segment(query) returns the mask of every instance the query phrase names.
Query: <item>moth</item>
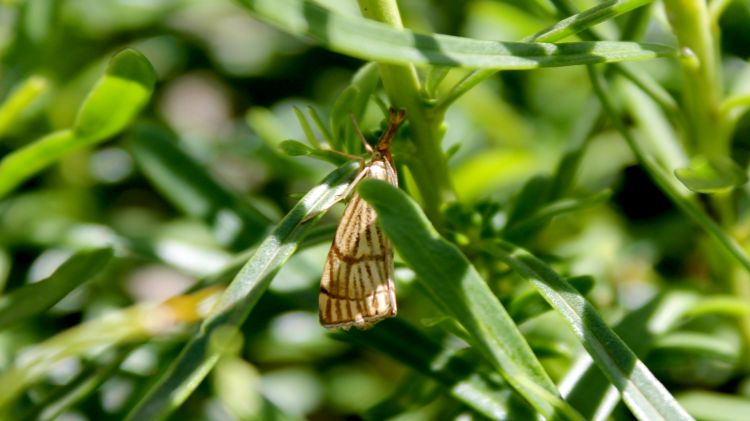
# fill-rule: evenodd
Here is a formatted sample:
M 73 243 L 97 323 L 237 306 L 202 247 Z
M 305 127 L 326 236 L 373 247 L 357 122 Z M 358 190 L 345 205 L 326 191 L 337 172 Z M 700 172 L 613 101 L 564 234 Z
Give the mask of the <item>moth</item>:
M 355 192 L 346 208 L 336 232 L 325 263 L 320 285 L 319 304 L 319 320 L 325 328 L 348 328 L 354 326 L 360 329 L 367 329 L 383 319 L 396 316 L 397 310 L 394 281 L 393 249 L 379 226 L 376 211 Z M 397 175 L 389 148 L 398 128 L 404 120 L 405 111 L 390 108 L 388 126 L 380 137 L 374 149 L 365 141 L 355 122 L 355 127 L 371 157 L 350 185 L 351 192 L 363 179 L 380 179 L 398 187 Z

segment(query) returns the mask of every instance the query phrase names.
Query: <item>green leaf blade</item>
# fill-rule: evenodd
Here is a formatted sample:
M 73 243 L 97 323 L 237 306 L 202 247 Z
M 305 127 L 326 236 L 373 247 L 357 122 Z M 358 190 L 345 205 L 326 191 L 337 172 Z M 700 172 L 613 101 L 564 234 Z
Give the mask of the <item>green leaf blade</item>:
M 495 368 L 499 369 L 509 383 L 538 411 L 547 417 L 562 416 L 571 419 L 581 418 L 560 400 L 555 387 L 508 314 L 471 264 L 454 245 L 441 238 L 415 203 L 399 190 L 379 180 L 364 180 L 358 188 L 359 193 L 377 212 L 381 226 L 405 262 L 416 272 L 421 283 L 438 305 L 462 324 L 471 335 L 480 351 Z
M 529 37 L 529 39 L 539 41 L 551 41 L 558 40 L 585 30 L 601 22 L 606 21 L 652 2 L 654 0 L 612 0 L 600 4 L 596 6 L 562 20 L 549 27 L 544 29 Z
M 48 88 L 49 83 L 46 79 L 40 76 L 32 76 L 17 88 L 0 106 L 0 137 L 4 135 L 23 114 Z
M 526 251 L 508 243 L 501 242 L 494 250 L 495 254 L 523 277 L 532 282 L 553 308 L 559 312 L 568 322 L 570 327 L 597 364 L 621 393 L 625 402 L 639 420 L 688 420 L 692 419 L 648 369 L 616 334 L 609 328 L 590 303 L 579 293 L 544 263 Z
M 395 318 L 379 323 L 378 328 L 364 331 L 350 331 L 340 335 L 345 339 L 377 349 L 408 366 L 434 379 L 447 389 L 449 394 L 473 409 L 491 419 L 527 419 L 533 416 L 528 406 L 518 404 L 523 402 L 510 402 L 512 396 L 498 392 L 471 360 L 455 352 L 447 359 L 447 351 L 438 343 L 401 319 Z M 405 342 L 403 338 L 410 338 Z
M 241 3 L 257 16 L 289 33 L 313 38 L 332 50 L 365 60 L 396 64 L 437 65 L 454 67 L 477 68 L 501 70 L 522 69 L 651 59 L 659 57 L 676 57 L 675 49 L 662 45 L 604 41 L 555 44 L 487 41 L 446 35 L 429 35 L 391 27 L 371 20 L 338 14 L 311 1 L 301 0 L 242 0 Z
M 151 66 L 144 56 L 134 50 L 127 49 L 113 57 L 106 72 L 92 90 L 79 111 L 74 128 L 53 132 L 5 156 L 0 163 L 0 199 L 27 179 L 58 160 L 69 152 L 100 142 L 122 130 L 135 118 L 151 97 L 155 81 L 155 75 Z
M 69 151 L 75 149 L 79 140 L 72 130 L 67 129 L 48 134 L 25 147 L 6 155 L 0 162 L 0 199 L 28 178 L 45 168 Z
M 129 148 L 136 162 L 149 180 L 177 207 L 187 214 L 201 219 L 211 227 L 218 241 L 235 249 L 242 249 L 254 244 L 267 232 L 270 220 L 249 203 L 241 200 L 211 177 L 201 166 L 176 144 L 173 134 L 163 127 L 152 125 L 139 125 L 128 139 Z
M 96 250 L 80 252 L 70 258 L 49 277 L 39 282 L 19 288 L 0 298 L 0 330 L 9 327 L 48 309 L 74 289 L 100 273 L 113 256 L 112 250 L 108 248 Z
M 115 55 L 111 60 L 104 75 L 92 90 L 80 108 L 74 126 L 74 131 L 78 137 L 89 139 L 101 139 L 109 137 L 122 130 L 140 111 L 149 100 L 155 84 L 156 76 L 152 66 L 141 53 L 131 49 L 126 49 Z
M 719 156 L 708 158 L 704 156 L 697 156 L 692 158 L 688 167 L 675 169 L 675 175 L 689 190 L 699 193 L 708 193 L 706 194 L 726 192 L 744 184 L 748 181 L 747 173 L 729 157 Z
M 740 396 L 708 391 L 695 390 L 682 393 L 678 395 L 679 401 L 692 413 L 699 419 L 703 420 L 718 421 L 731 421 L 745 418 L 750 411 L 750 399 Z
M 304 197 L 297 204 L 258 247 L 253 255 L 234 278 L 222 297 L 202 325 L 200 330 L 185 347 L 173 363 L 163 372 L 154 385 L 128 415 L 129 420 L 143 419 L 156 420 L 164 418 L 182 404 L 211 370 L 219 358 L 219 353 L 208 346 L 214 332 L 223 327 L 238 327 L 247 317 L 254 306 L 266 290 L 278 270 L 294 252 L 304 238 L 314 226 L 311 220 L 319 217 L 323 211 L 335 203 L 339 195 L 345 191 L 357 167 L 352 163 L 343 166 L 330 173 L 318 187 L 314 188 Z
M 698 297 L 695 293 L 680 291 L 671 291 L 659 295 L 639 308 L 626 315 L 613 329 L 639 358 L 644 358 L 653 347 L 656 340 L 680 322 L 695 305 Z M 608 393 L 616 393 L 616 389 L 588 355 L 582 355 L 573 364 L 573 368 L 561 382 L 560 388 L 566 400 L 579 410 L 588 419 L 600 415 L 605 416 L 610 414 L 619 401 L 608 398 Z

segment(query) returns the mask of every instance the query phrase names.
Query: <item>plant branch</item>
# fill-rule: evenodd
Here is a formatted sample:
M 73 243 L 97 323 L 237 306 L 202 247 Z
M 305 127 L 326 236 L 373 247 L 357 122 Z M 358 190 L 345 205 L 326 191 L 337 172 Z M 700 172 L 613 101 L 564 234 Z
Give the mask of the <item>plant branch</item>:
M 710 157 L 729 155 L 729 139 L 720 129 L 720 105 L 721 81 L 718 58 L 712 26 L 705 0 L 665 0 L 664 5 L 674 33 L 686 56 L 681 62 L 685 77 L 684 90 L 688 116 L 688 140 L 692 155 L 700 153 Z
M 440 147 L 442 135 L 443 112 L 433 108 L 428 108 L 422 98 L 422 91 L 416 70 L 413 65 L 399 65 L 379 63 L 380 74 L 385 90 L 394 106 L 405 108 L 407 118 L 410 124 L 411 134 L 416 150 L 415 154 L 406 163 L 418 187 L 426 214 L 434 224 L 440 226 L 440 207 L 444 203 L 455 199 L 455 193 L 450 176 L 446 158 Z M 359 0 L 359 5 L 363 15 L 368 18 L 385 23 L 397 28 L 403 28 L 396 0 Z

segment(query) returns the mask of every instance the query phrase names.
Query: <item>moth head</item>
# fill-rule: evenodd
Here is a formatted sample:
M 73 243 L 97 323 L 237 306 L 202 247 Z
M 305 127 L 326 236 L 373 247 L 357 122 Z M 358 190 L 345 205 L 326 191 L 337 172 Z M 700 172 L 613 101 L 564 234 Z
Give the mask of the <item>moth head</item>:
M 388 125 L 378 141 L 376 148 L 375 148 L 378 154 L 378 158 L 390 156 L 389 149 L 396 132 L 403 122 L 405 118 L 405 110 L 401 109 L 397 110 L 392 107 L 389 110 L 389 116 Z M 375 157 L 375 152 L 373 152 L 373 157 Z
M 353 114 L 350 115 L 353 125 L 365 149 L 371 156 L 373 160 L 376 160 L 386 158 L 390 158 L 390 154 L 389 149 L 393 139 L 398 129 L 405 119 L 405 110 L 403 109 L 396 110 L 393 106 L 389 110 L 389 114 L 388 125 L 381 135 L 374 149 L 367 141 L 360 129 Z

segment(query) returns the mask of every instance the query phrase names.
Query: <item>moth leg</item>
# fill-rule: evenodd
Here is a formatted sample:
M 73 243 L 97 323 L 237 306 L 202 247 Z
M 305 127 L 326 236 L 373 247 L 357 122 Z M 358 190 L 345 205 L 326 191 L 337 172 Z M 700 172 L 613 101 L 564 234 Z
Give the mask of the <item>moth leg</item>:
M 365 159 L 359 156 L 336 150 L 335 149 L 325 148 L 324 151 L 332 153 L 341 156 L 353 161 L 358 161 L 361 165 L 362 166 L 364 165 Z
M 349 113 L 353 126 L 366 151 L 371 155 L 375 154 L 372 148 L 367 141 L 365 137 L 357 123 L 355 116 L 351 113 Z

